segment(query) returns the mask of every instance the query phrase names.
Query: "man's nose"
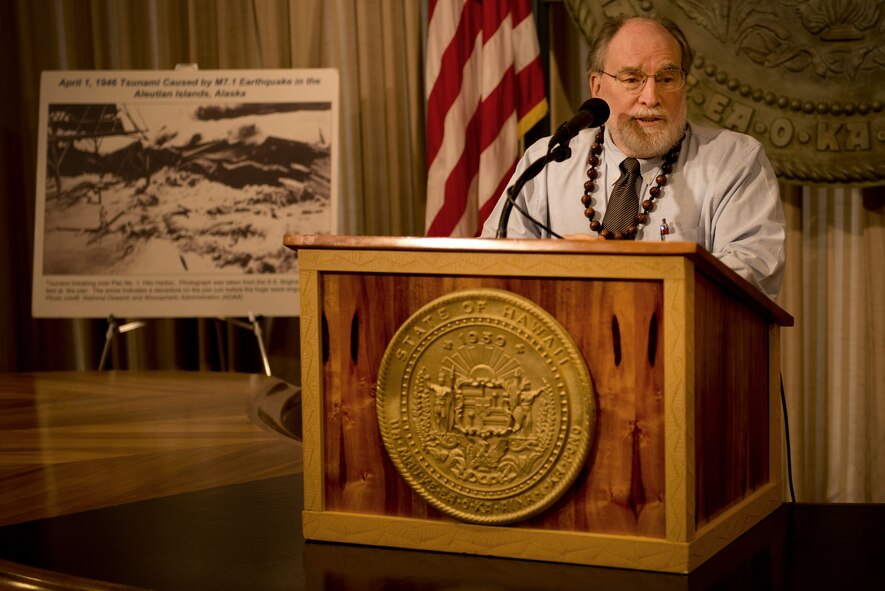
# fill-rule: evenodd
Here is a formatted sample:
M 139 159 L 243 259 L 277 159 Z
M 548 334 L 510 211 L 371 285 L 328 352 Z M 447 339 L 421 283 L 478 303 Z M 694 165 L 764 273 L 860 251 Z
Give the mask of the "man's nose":
M 660 95 L 655 78 L 650 75 L 647 79 L 645 84 L 639 94 L 638 100 L 643 104 L 652 106 L 657 105 L 660 101 Z

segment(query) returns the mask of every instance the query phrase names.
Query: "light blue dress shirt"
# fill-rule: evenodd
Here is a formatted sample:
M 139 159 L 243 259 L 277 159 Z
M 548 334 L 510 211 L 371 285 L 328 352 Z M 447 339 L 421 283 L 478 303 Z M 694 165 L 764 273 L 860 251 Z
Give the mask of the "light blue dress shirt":
M 660 226 L 664 219 L 669 227 L 668 241 L 696 242 L 773 299 L 778 295 L 783 278 L 785 237 L 784 216 L 776 177 L 761 144 L 750 136 L 732 131 L 702 127 L 690 123 L 676 163 L 650 213 L 650 222 L 639 230 L 636 240 L 661 241 Z M 532 215 L 560 235 L 591 233 L 581 200 L 587 169 L 587 159 L 598 128 L 581 131 L 570 143 L 572 157 L 562 162 L 552 162 L 524 187 L 516 201 Z M 597 212 L 594 219 L 602 221 L 608 196 L 620 173 L 618 165 L 625 158 L 607 129 L 592 206 Z M 550 236 L 514 209 L 509 218 L 507 236 L 514 238 L 546 238 Z M 642 179 L 639 189 L 640 201 L 649 198 L 649 191 L 661 169 L 663 158 L 640 159 Z M 549 139 L 545 138 L 526 149 L 508 186 L 533 162 L 545 156 Z M 484 224 L 482 236 L 494 238 L 505 199 L 503 195 Z

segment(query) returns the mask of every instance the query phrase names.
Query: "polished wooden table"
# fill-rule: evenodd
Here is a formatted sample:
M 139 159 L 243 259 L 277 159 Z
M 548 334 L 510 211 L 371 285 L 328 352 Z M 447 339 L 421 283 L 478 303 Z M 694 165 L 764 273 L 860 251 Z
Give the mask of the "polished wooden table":
M 0 374 L 0 525 L 7 524 L 129 502 L 301 472 L 301 444 L 290 437 L 270 415 L 279 413 L 298 390 L 281 380 L 256 375 L 202 372 L 56 372 L 39 374 Z
M 0 589 L 366 589 L 434 590 L 693 589 L 792 589 L 855 588 L 879 575 L 878 563 L 885 534 L 885 505 L 785 505 L 688 576 L 326 543 L 305 543 L 301 535 L 302 484 L 298 389 L 273 378 L 238 374 L 167 372 L 0 374 Z

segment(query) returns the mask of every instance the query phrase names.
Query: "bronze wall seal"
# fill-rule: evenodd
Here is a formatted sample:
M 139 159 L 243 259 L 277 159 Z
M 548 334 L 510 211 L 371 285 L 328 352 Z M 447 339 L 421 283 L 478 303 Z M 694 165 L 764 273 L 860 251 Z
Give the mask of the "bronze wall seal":
M 801 184 L 877 186 L 885 183 L 885 87 L 881 82 L 885 69 L 885 2 L 879 0 L 748 0 L 740 2 L 713 0 L 702 2 L 691 0 L 630 0 L 608 1 L 564 0 L 569 13 L 586 39 L 594 38 L 606 17 L 622 14 L 641 17 L 661 14 L 676 22 L 686 34 L 696 54 L 688 72 L 687 91 L 689 118 L 698 124 L 735 130 L 752 135 L 762 142 L 778 177 L 785 182 Z

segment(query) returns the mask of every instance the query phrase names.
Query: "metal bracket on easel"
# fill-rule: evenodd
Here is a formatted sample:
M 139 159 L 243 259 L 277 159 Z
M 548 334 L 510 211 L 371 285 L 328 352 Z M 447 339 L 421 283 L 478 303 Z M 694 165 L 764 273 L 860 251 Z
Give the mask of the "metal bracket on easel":
M 270 377 L 272 375 L 268 359 L 263 341 L 262 331 L 258 321 L 253 313 L 249 311 L 249 321 L 248 323 L 235 319 L 222 317 L 221 320 L 247 330 L 251 330 L 255 336 L 260 352 L 262 361 L 266 375 Z
M 106 337 L 98 369 L 99 371 L 103 371 L 109 351 L 111 342 L 115 335 L 125 333 L 142 327 L 147 324 L 142 321 L 134 321 L 126 323 L 122 325 L 118 325 L 116 318 L 112 315 L 108 315 L 108 327 L 106 331 Z

